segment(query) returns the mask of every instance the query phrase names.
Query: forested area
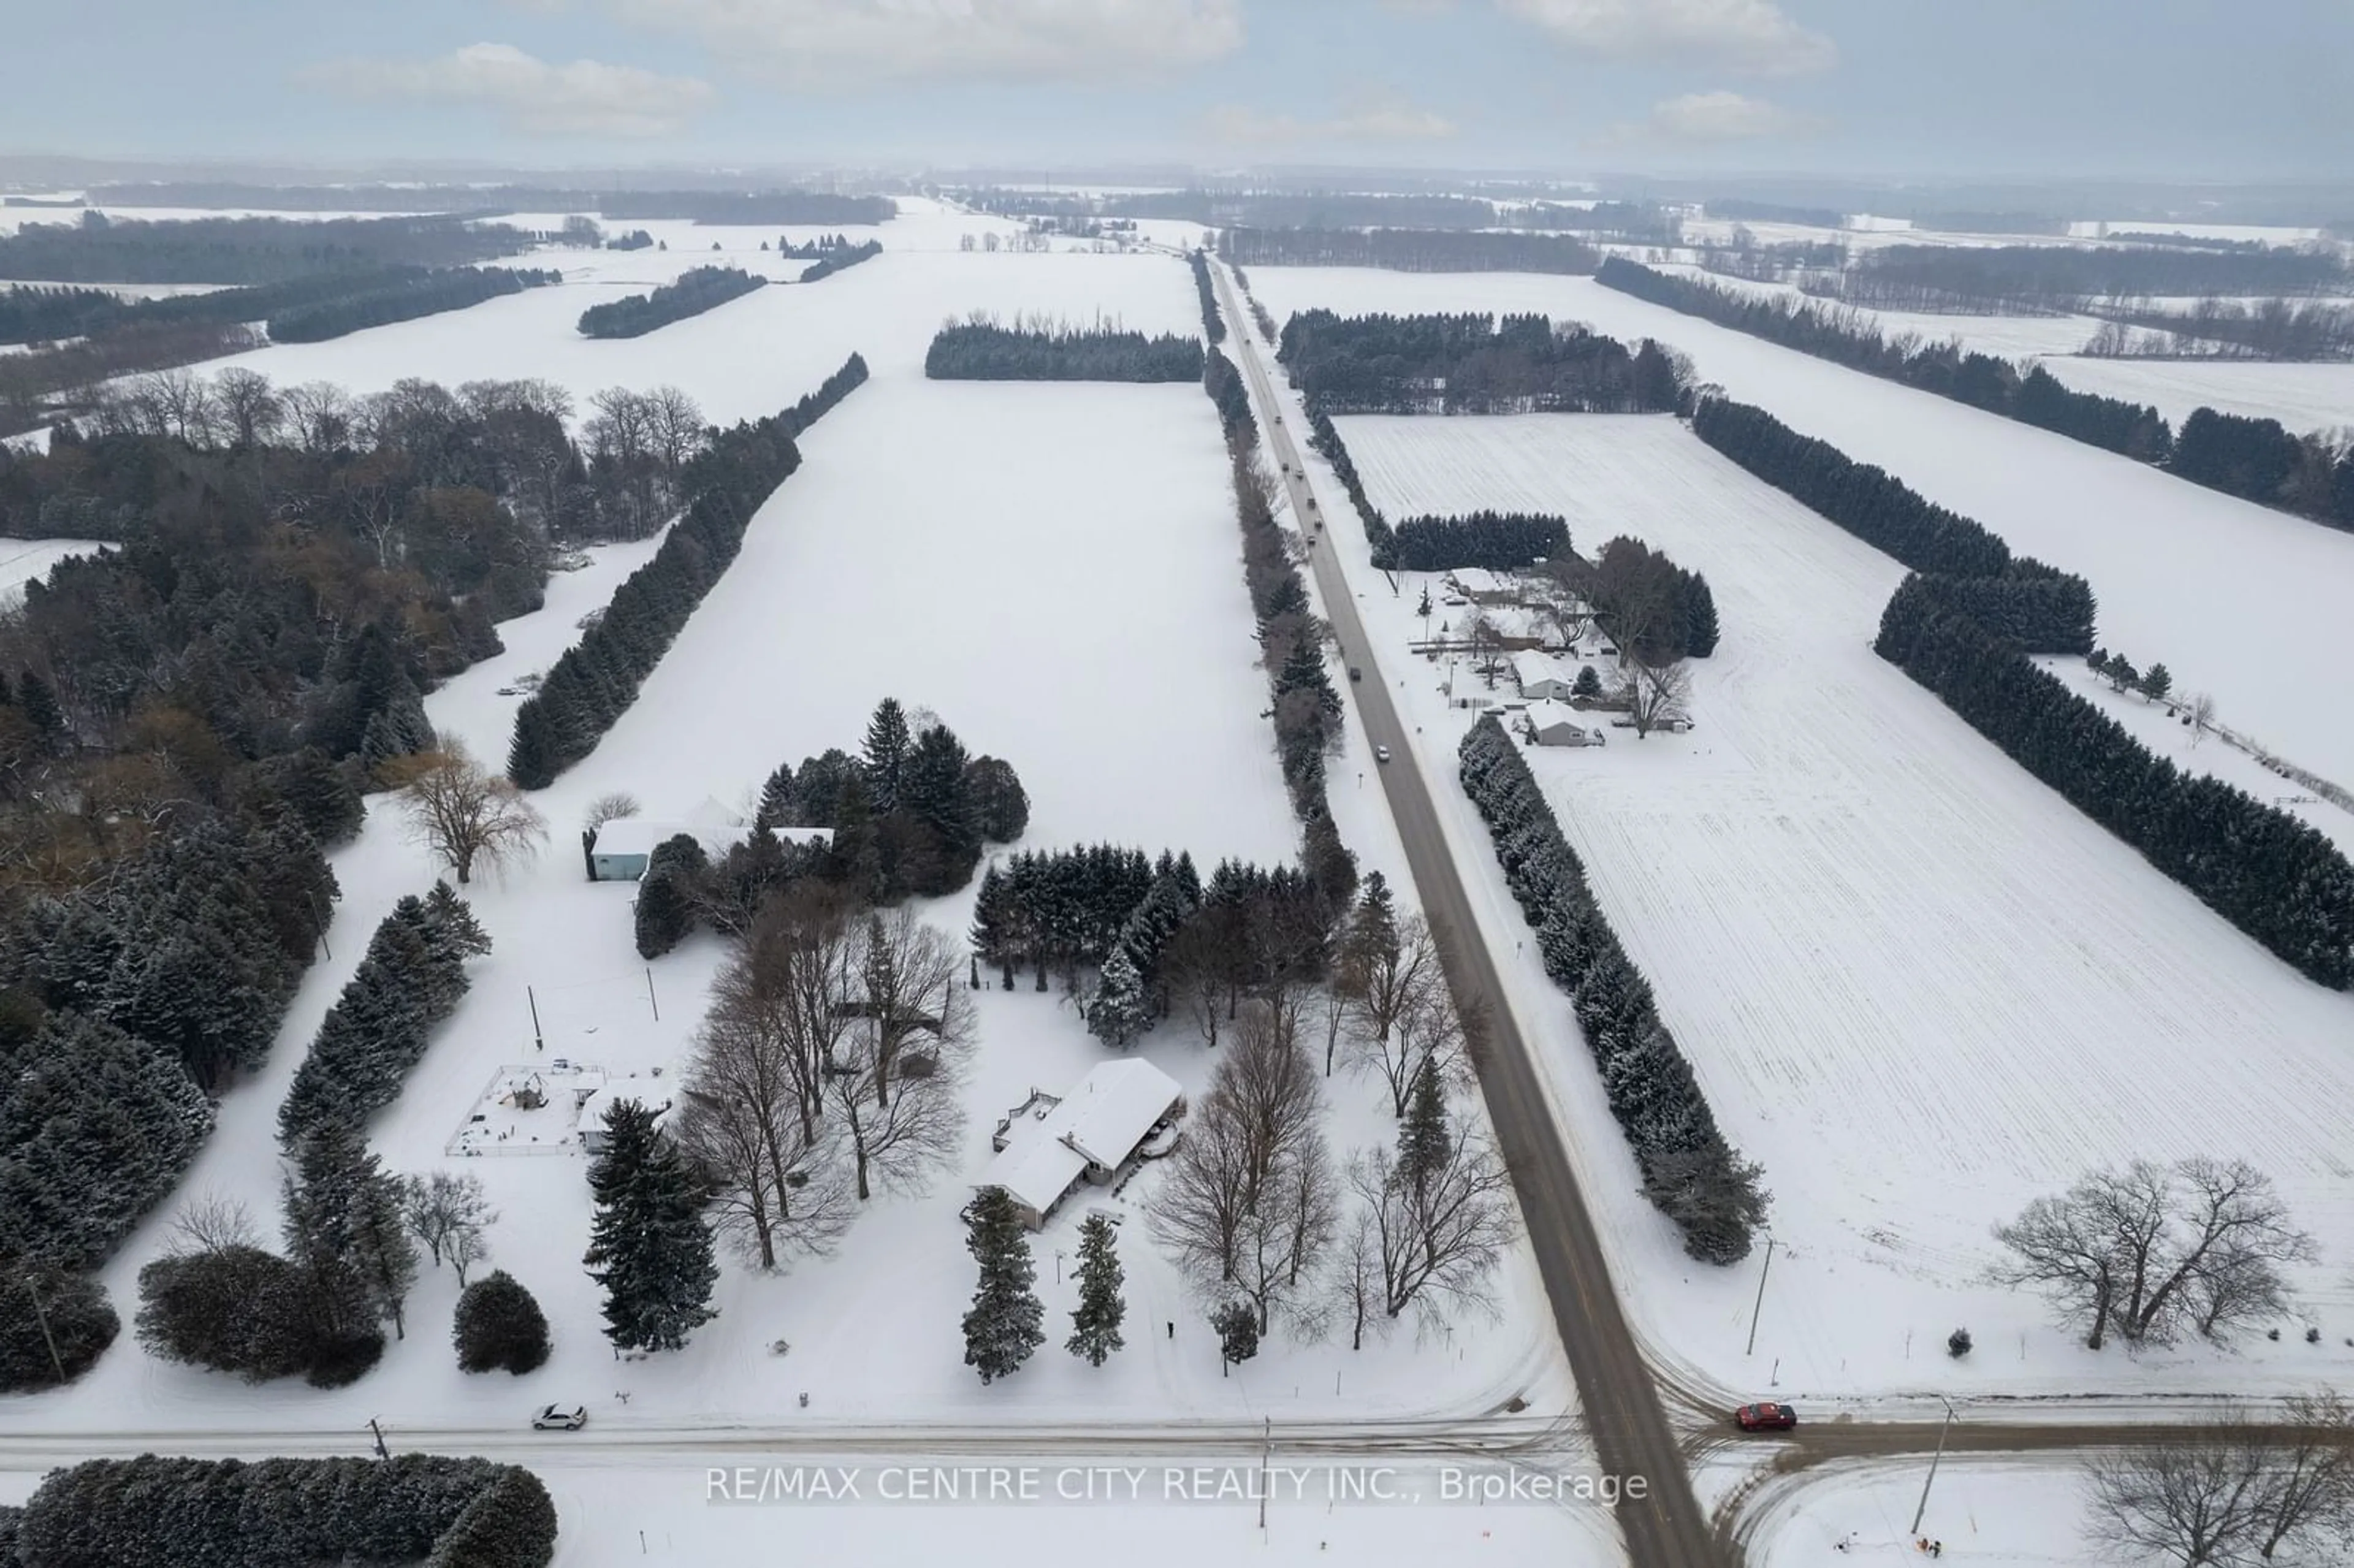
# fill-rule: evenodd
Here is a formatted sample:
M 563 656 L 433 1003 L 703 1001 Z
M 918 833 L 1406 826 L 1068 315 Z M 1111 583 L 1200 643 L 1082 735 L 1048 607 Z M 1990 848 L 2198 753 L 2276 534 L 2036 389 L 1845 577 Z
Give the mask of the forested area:
M 2300 295 L 2346 289 L 2354 279 L 2346 262 L 2331 251 L 2273 247 L 2224 250 L 2168 246 L 1993 246 L 1894 245 L 1863 250 L 1841 287 L 1853 303 L 1897 309 L 1922 309 L 1921 301 L 1942 297 L 2000 302 L 2022 313 L 2076 307 L 2079 302 L 2146 296 Z
M 481 218 L 509 213 L 596 213 L 610 220 L 677 219 L 724 224 L 860 225 L 880 223 L 896 216 L 896 204 L 888 198 L 794 190 L 606 190 L 523 185 L 415 185 L 281 186 L 216 181 L 173 181 L 101 185 L 90 192 L 90 205 L 111 207 L 216 207 L 273 211 L 452 213 Z
M 51 282 L 265 284 L 333 272 L 470 265 L 526 249 L 530 241 L 521 231 L 451 217 L 342 218 L 297 220 L 271 217 L 212 217 L 170 221 L 111 219 L 92 209 L 73 224 L 27 224 L 12 235 L 0 235 L 0 277 Z
M 513 188 L 501 192 L 505 206 L 520 211 L 590 210 L 610 220 L 688 219 L 699 225 L 771 226 L 877 226 L 897 216 L 896 203 L 887 196 L 840 195 L 811 191 L 705 192 L 699 191 L 592 193 Z
M 2018 641 L 1980 621 L 1974 604 L 1948 581 L 1909 576 L 1885 610 L 1875 647 L 2009 756 L 2249 936 L 2317 982 L 2342 991 L 2354 986 L 2354 868 L 2327 837 L 2298 819 L 2207 774 L 2185 772 L 2152 753 L 2119 725 L 2025 656 Z
M 507 761 L 508 776 L 525 789 L 540 789 L 588 754 L 635 698 L 640 687 L 708 590 L 734 560 L 754 513 L 800 464 L 794 439 L 868 377 L 864 360 L 854 354 L 822 387 L 782 413 L 716 431 L 685 463 L 679 481 L 686 512 L 652 558 L 617 589 L 603 617 L 558 659 L 536 692 L 519 707 Z
M 420 1563 L 425 1568 L 543 1568 L 552 1560 L 557 1534 L 557 1513 L 542 1482 L 526 1468 L 485 1460 L 404 1453 L 387 1459 L 355 1457 L 247 1461 L 144 1457 L 128 1460 L 93 1460 L 50 1473 L 22 1509 L 0 1511 L 0 1539 L 23 1568 L 183 1568 L 191 1563 L 236 1563 L 241 1568 L 311 1568 L 324 1563 Z
M 2185 419 L 2177 436 L 2169 469 L 2179 477 L 2259 503 L 2276 506 L 2340 528 L 2354 529 L 2354 446 L 2342 432 L 2295 436 L 2276 420 L 2226 414 L 2201 407 Z
M 1109 325 L 1078 326 L 1066 323 L 1023 318 L 1008 327 L 980 314 L 941 327 L 926 355 L 926 376 L 931 379 L 1170 382 L 1203 379 L 1205 372 L 1204 347 L 1199 341 L 1166 334 L 1148 339 L 1143 334 Z
M 1702 1261 L 1726 1266 L 1746 1256 L 1767 1205 L 1759 1171 L 1726 1142 L 1675 1038 L 1659 1018 L 1650 985 L 1624 949 L 1595 898 L 1582 865 L 1511 738 L 1491 715 L 1476 723 L 1459 747 L 1461 783 L 1490 829 L 1509 885 L 1533 930 L 1547 974 L 1569 994 L 1582 1032 L 1599 1070 L 1611 1110 L 1628 1139 L 1642 1175 L 1644 1195 L 1682 1231 L 1687 1253 Z
M 580 317 L 577 328 L 585 336 L 601 339 L 633 338 L 708 311 L 765 286 L 769 281 L 739 269 L 705 266 L 688 270 L 669 284 L 659 286 L 645 295 L 632 295 L 590 307 Z
M 1235 265 L 1369 267 L 1420 272 L 1515 271 L 1590 275 L 1599 264 L 1600 254 L 1583 239 L 1557 235 L 1468 230 L 1286 228 L 1229 228 L 1220 234 L 1219 254 Z
M 1681 659 L 1711 657 L 1722 634 L 1712 596 L 1704 577 L 1679 567 L 1664 554 L 1628 535 L 1609 539 L 1590 563 L 1565 549 L 1549 563 L 1549 571 L 1591 607 L 1601 626 L 1617 646 L 1649 668 L 1663 667 Z
M 2082 350 L 2089 357 L 2145 358 L 2224 358 L 2289 362 L 2316 362 L 2354 358 L 2354 304 L 2334 301 L 2273 299 L 2241 301 L 2209 297 L 2184 308 L 2164 308 L 2127 302 L 2095 308 L 2107 321 Z
M 345 292 L 335 298 L 290 307 L 268 317 L 265 330 L 273 343 L 313 343 L 368 328 L 465 308 L 529 288 L 562 282 L 561 274 L 554 270 L 486 268 L 458 268 L 398 276 Z
M 1561 516 L 1482 511 L 1462 515 L 1424 515 L 1406 518 L 1396 524 L 1385 549 L 1378 540 L 1372 563 L 1379 569 L 1434 572 L 1470 567 L 1502 571 L 1520 569 L 1541 560 L 1566 557 L 1572 546 L 1566 523 Z
M 1701 400 L 1691 424 L 1700 439 L 1760 479 L 1906 566 L 1951 584 L 1987 624 L 2034 652 L 2085 653 L 2091 650 L 2096 604 L 2089 584 L 2029 557 L 2014 557 L 2004 540 L 1974 521 L 1929 502 L 1882 469 L 1856 463 L 1827 442 L 1800 435 L 1761 409 L 1718 397 Z
M 1636 351 L 1574 323 L 1556 325 L 1543 315 L 1494 317 L 1487 314 L 1341 317 L 1320 309 L 1296 314 L 1284 325 L 1278 355 L 1315 413 L 1465 414 L 1672 411 L 1680 406 L 1683 389 L 1680 369 L 1668 352 L 1649 339 Z
M 2146 462 L 2163 463 L 2172 449 L 2173 433 L 2155 408 L 2068 389 L 2039 366 L 2026 370 L 1997 356 L 1965 350 L 1957 339 L 1933 345 L 1908 335 L 1889 340 L 1858 313 L 1784 295 L 1765 295 L 1673 276 L 1613 257 L 1597 273 L 1597 281 L 1640 299 L 1808 354 L 2020 420 Z

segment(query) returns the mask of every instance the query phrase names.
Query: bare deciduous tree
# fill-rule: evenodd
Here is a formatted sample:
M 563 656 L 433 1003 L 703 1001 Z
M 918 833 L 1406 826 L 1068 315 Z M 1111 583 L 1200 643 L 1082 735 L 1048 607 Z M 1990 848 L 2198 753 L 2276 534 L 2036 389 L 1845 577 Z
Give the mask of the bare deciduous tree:
M 1467 630 L 1466 639 L 1478 672 L 1492 689 L 1503 666 L 1506 637 L 1501 626 L 1486 610 L 1478 610 L 1471 616 Z
M 2017 1220 L 1994 1231 L 2012 1256 L 1993 1272 L 2002 1283 L 2040 1287 L 2065 1314 L 2086 1326 L 2088 1347 L 2098 1351 L 2113 1330 L 2130 1344 L 2168 1342 L 2185 1323 L 2210 1336 L 2285 1304 L 2279 1266 L 2313 1255 L 2312 1239 L 2293 1227 L 2267 1177 L 2243 1162 L 2194 1158 L 2166 1168 L 2138 1160 L 2121 1171 L 2094 1171 L 2064 1194 L 2034 1200 Z
M 2256 1427 L 2243 1413 L 2230 1412 L 2218 1423 L 2172 1433 L 2164 1441 L 2097 1456 L 2085 1466 L 2094 1532 L 2102 1541 L 2194 1568 L 2200 1564 L 2344 1562 L 2354 1542 L 2354 1411 L 2334 1392 L 2287 1400 L 2284 1426 Z
M 267 376 L 248 367 L 233 366 L 221 371 L 215 379 L 213 395 L 228 438 L 239 447 L 249 448 L 276 437 L 285 420 L 285 407 Z
M 1506 1170 L 1484 1140 L 1460 1132 L 1450 1138 L 1443 1158 L 1418 1182 L 1408 1178 L 1387 1149 L 1371 1150 L 1352 1162 L 1351 1183 L 1373 1232 L 1384 1315 L 1394 1320 L 1411 1307 L 1434 1323 L 1448 1312 L 1490 1306 L 1488 1286 L 1496 1266 L 1518 1232 Z
M 1691 681 L 1689 670 L 1681 659 L 1654 662 L 1630 655 L 1618 689 L 1618 696 L 1626 705 L 1638 737 L 1688 717 Z
M 874 1034 L 875 1087 L 878 1107 L 886 1105 L 894 1086 L 902 1078 L 902 1058 L 912 1053 L 929 1053 L 945 1040 L 956 1051 L 969 1046 L 972 1016 L 964 983 L 965 960 L 943 932 L 920 921 L 911 907 L 869 915 L 860 964 L 864 1026 Z
M 2218 704 L 2211 693 L 2191 694 L 2185 701 L 2185 709 L 2190 720 L 2191 746 L 2195 748 L 2216 726 Z
M 1352 1038 L 1352 1066 L 1376 1073 L 1391 1093 L 1394 1115 L 1404 1118 L 1416 1076 L 1426 1058 L 1434 1065 L 1443 1083 L 1453 1085 L 1467 1075 L 1472 1060 L 1474 1030 L 1454 1007 L 1448 989 L 1434 960 L 1399 1000 L 1399 1007 L 1385 1035 L 1363 1030 Z
M 772 1009 L 741 1005 L 756 990 L 745 984 L 747 964 L 738 958 L 736 982 L 716 995 L 684 1069 L 673 1136 L 710 1181 L 719 1209 L 721 1228 L 734 1234 L 745 1253 L 763 1269 L 774 1269 L 783 1250 L 822 1251 L 840 1234 L 850 1216 L 837 1142 L 811 1113 L 803 1094 L 815 1088 L 811 1065 L 797 1058 L 794 1039 Z
M 457 1264 L 462 1252 L 468 1264 L 488 1255 L 482 1232 L 499 1216 L 489 1206 L 481 1177 L 471 1173 L 434 1172 L 404 1178 L 401 1187 L 402 1215 L 408 1231 L 425 1245 L 437 1268 L 446 1260 Z M 462 1284 L 465 1266 L 460 1265 L 460 1277 Z
M 973 1051 L 971 1003 L 964 989 L 951 982 L 930 1013 L 896 1006 L 877 1009 L 870 999 L 869 962 L 875 930 L 871 924 L 861 931 L 852 970 L 854 990 L 832 998 L 833 1007 L 853 1016 L 831 1056 L 822 1065 L 824 1105 L 849 1148 L 857 1198 L 866 1201 L 876 1186 L 895 1192 L 917 1192 L 935 1170 L 954 1160 L 965 1118 L 958 1092 Z M 887 945 L 893 940 L 887 921 L 881 940 Z M 950 957 L 951 981 L 960 966 Z M 893 961 L 906 954 L 893 948 Z
M 411 836 L 449 865 L 460 885 L 466 885 L 478 863 L 497 869 L 529 859 L 546 837 L 546 821 L 512 781 L 483 770 L 462 747 L 453 743 L 439 751 L 420 753 L 386 764 L 386 770 L 399 793 L 408 817 Z
M 249 1205 L 217 1190 L 210 1190 L 183 1204 L 170 1224 L 175 1253 L 208 1254 L 235 1246 L 257 1245 L 258 1234 Z
M 617 791 L 601 796 L 590 804 L 584 816 L 584 825 L 587 831 L 593 833 L 610 821 L 637 817 L 642 809 L 636 798 L 625 792 Z
M 348 443 L 352 436 L 353 408 L 349 395 L 342 387 L 324 381 L 311 381 L 285 388 L 279 394 L 285 418 L 303 450 L 315 455 L 329 453 Z

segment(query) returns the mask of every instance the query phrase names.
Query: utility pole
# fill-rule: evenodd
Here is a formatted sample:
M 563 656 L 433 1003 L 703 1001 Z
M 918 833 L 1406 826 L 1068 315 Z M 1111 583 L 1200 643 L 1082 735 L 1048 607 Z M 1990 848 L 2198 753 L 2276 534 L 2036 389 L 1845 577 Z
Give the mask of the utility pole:
M 1267 1493 L 1271 1487 L 1271 1415 L 1263 1417 L 1263 1469 L 1258 1523 L 1263 1533 L 1266 1530 Z
M 544 1035 L 535 1002 L 535 992 L 527 984 L 526 991 L 534 1029 L 535 1049 L 544 1053 L 545 1047 Z
M 27 1272 L 25 1277 L 25 1287 L 32 1303 L 36 1318 L 60 1387 L 69 1381 L 31 1274 Z
M 1744 1356 L 1753 1354 L 1760 1314 L 1762 1313 L 1762 1299 L 1776 1244 L 1774 1236 L 1769 1232 L 1767 1247 L 1753 1311 L 1753 1319 Z
M 645 974 L 650 1005 L 654 1021 L 659 1022 L 659 1009 L 655 995 L 653 978 L 649 965 L 645 969 Z
M 1939 1439 L 1924 1486 L 1918 1506 L 1908 1534 L 1917 1539 L 1925 1511 L 1926 1504 L 1946 1442 L 1947 1433 L 1954 1418 L 1954 1410 L 1950 1401 L 1940 1396 L 1946 1410 L 1945 1422 L 1941 1425 Z
M 369 1424 L 374 1438 L 377 1455 L 380 1459 L 389 1459 L 388 1451 L 377 1418 L 370 1417 Z

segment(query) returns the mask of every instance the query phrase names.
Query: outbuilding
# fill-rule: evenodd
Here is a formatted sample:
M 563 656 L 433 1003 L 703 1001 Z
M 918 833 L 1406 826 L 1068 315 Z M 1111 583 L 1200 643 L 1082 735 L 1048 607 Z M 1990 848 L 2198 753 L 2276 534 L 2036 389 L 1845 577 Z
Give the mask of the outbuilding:
M 974 1187 L 1004 1189 L 1028 1229 L 1037 1230 L 1079 1184 L 1108 1185 L 1130 1166 L 1153 1135 L 1171 1127 L 1184 1109 L 1182 1090 L 1174 1079 L 1152 1064 L 1135 1057 L 1101 1063 L 1051 1109 L 993 1158 Z
M 691 830 L 675 822 L 654 821 L 640 816 L 611 820 L 598 827 L 588 848 L 588 872 L 591 881 L 638 881 L 644 876 L 653 848 L 673 837 Z

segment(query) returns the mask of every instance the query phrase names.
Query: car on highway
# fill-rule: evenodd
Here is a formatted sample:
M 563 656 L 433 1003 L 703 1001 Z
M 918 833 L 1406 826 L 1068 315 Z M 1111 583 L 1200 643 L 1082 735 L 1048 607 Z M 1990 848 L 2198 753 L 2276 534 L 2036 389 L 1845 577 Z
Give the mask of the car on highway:
M 1385 745 L 1377 745 L 1373 748 L 1377 763 L 1387 765 L 1391 760 L 1391 752 Z
M 1736 1424 L 1743 1431 L 1788 1431 L 1797 1425 L 1797 1412 L 1787 1404 L 1772 1402 L 1758 1402 L 1739 1406 L 1734 1413 Z
M 1361 667 L 1351 665 L 1348 671 L 1349 679 L 1353 683 L 1362 682 L 1363 676 Z
M 543 1407 L 534 1414 L 531 1425 L 535 1430 L 575 1431 L 585 1426 L 587 1416 L 585 1406 L 551 1404 Z

